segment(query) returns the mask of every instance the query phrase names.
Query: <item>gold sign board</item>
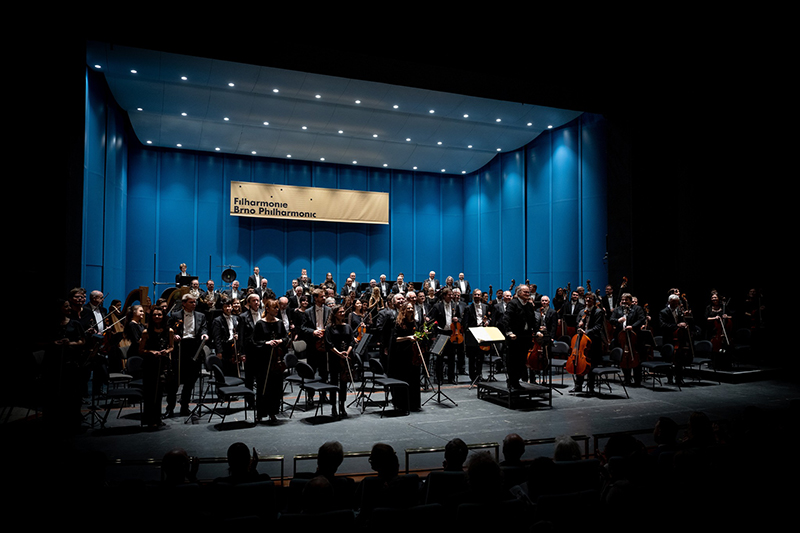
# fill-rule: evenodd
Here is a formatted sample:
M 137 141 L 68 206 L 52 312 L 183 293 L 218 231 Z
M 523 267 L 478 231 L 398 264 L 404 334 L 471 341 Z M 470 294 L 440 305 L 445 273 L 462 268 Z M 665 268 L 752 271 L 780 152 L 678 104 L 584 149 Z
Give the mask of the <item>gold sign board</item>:
M 325 221 L 353 223 L 389 224 L 389 193 L 292 186 L 286 185 L 231 181 L 230 215 L 237 216 L 298 220 Z

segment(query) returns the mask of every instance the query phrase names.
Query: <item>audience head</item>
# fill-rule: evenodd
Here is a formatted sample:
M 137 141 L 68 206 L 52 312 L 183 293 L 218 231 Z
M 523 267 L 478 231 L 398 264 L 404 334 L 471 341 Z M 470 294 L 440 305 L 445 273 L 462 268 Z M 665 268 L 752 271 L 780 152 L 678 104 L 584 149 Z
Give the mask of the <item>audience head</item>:
M 230 474 L 238 474 L 247 472 L 249 468 L 252 459 L 251 452 L 247 445 L 241 442 L 234 443 L 228 448 L 227 455 L 229 470 Z
M 443 463 L 445 470 L 462 470 L 465 461 L 466 461 L 469 451 L 465 442 L 459 438 L 454 438 L 447 443 L 445 447 L 445 459 Z
M 165 454 L 162 460 L 161 475 L 162 473 L 162 482 L 169 485 L 173 485 L 185 483 L 191 471 L 191 461 L 186 451 L 181 448 L 174 448 Z
M 381 477 L 392 478 L 397 476 L 399 472 L 399 461 L 394 450 L 390 445 L 382 443 L 376 443 L 372 448 L 369 460 L 372 467 Z
M 503 456 L 505 461 L 511 463 L 519 463 L 525 450 L 525 443 L 521 436 L 515 433 L 511 433 L 504 438 L 502 450 Z
M 318 451 L 317 462 L 317 469 L 319 473 L 326 474 L 335 474 L 342 462 L 344 457 L 343 448 L 341 444 L 337 441 L 329 441 L 320 446 Z
M 654 428 L 653 437 L 657 445 L 669 445 L 677 443 L 678 426 L 675 421 L 668 417 L 659 417 Z
M 581 459 L 581 452 L 580 447 L 577 442 L 568 436 L 560 436 L 556 438 L 556 443 L 553 460 L 558 461 L 573 461 Z
M 478 451 L 471 456 L 467 465 L 467 481 L 470 491 L 480 493 L 491 499 L 496 499 L 501 495 L 503 487 L 502 472 L 500 466 L 488 451 Z

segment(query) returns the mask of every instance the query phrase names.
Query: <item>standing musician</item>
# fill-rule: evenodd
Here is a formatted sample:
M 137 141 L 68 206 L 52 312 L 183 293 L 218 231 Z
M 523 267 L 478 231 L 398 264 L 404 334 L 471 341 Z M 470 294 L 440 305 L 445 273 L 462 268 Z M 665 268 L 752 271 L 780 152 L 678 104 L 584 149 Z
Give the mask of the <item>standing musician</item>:
M 183 384 L 180 400 L 180 416 L 186 416 L 190 415 L 189 404 L 194 386 L 199 376 L 202 360 L 195 360 L 195 356 L 202 343 L 208 340 L 208 329 L 205 315 L 196 310 L 197 300 L 188 293 L 182 296 L 182 307 L 169 316 L 169 326 L 173 329 L 175 341 L 179 343 L 176 377 L 167 387 L 167 416 L 172 416 L 176 404 L 178 385 Z
M 687 360 L 691 360 L 692 353 L 691 338 L 691 322 L 682 307 L 680 295 L 672 292 L 668 298 L 668 305 L 659 312 L 659 321 L 660 329 L 664 342 L 673 342 L 676 348 L 672 358 L 674 377 L 679 384 L 682 380 L 683 367 Z M 672 383 L 671 375 L 668 382 Z
M 175 371 L 172 364 L 171 357 L 174 347 L 174 331 L 168 327 L 163 308 L 153 306 L 147 327 L 143 332 L 138 347 L 138 353 L 143 357 L 142 368 L 142 389 L 143 425 L 150 428 L 156 428 L 164 424 L 161 420 L 160 411 L 164 390 L 165 382 L 170 383 L 174 381 L 171 377 Z M 163 416 L 167 417 L 172 416 L 172 412 L 169 408 Z
M 327 353 L 324 340 L 325 328 L 330 316 L 331 308 L 325 305 L 325 292 L 321 289 L 317 288 L 312 291 L 313 303 L 306 311 L 302 328 L 304 339 L 307 343 L 306 358 L 308 363 L 319 375 L 323 382 L 328 382 L 328 378 Z
M 705 309 L 706 329 L 705 334 L 707 340 L 711 341 L 714 354 L 714 366 L 718 369 L 730 367 L 730 360 L 727 356 L 726 352 L 730 342 L 730 337 L 733 333 L 732 316 L 727 308 L 727 304 L 720 297 L 718 292 L 715 289 L 711 294 L 710 303 Z
M 465 310 L 462 321 L 467 338 L 465 350 L 468 361 L 468 374 L 471 382 L 482 379 L 482 372 L 484 353 L 485 353 L 474 339 L 472 335 L 468 334 L 469 329 L 475 327 L 484 327 L 489 325 L 489 306 L 483 302 L 482 293 L 481 289 L 474 289 L 472 292 L 473 301 Z
M 524 380 L 526 372 L 526 358 L 533 342 L 532 336 L 537 329 L 536 317 L 529 286 L 523 284 L 517 287 L 515 296 L 505 304 L 505 311 L 500 323 L 500 329 L 505 333 L 507 340 L 506 353 L 507 384 L 509 389 L 518 389 L 522 388 L 520 381 Z
M 623 331 L 627 331 L 631 334 L 636 335 L 640 332 L 642 327 L 646 322 L 646 318 L 643 308 L 633 303 L 633 296 L 629 293 L 623 293 L 620 298 L 620 303 L 611 313 L 609 320 L 614 329 L 614 336 L 615 342 Z M 638 386 L 641 384 L 642 374 L 642 368 L 640 364 L 633 367 L 633 373 L 630 368 L 623 366 L 622 370 L 626 383 Z M 640 354 L 644 353 L 642 349 L 642 338 L 637 336 L 635 343 L 632 348 Z
M 282 399 L 283 383 L 283 375 L 286 368 L 283 357 L 289 345 L 289 337 L 283 323 L 279 318 L 279 302 L 273 298 L 265 301 L 263 318 L 255 324 L 252 341 L 256 348 L 254 362 L 251 366 L 252 371 L 255 375 L 256 388 L 256 418 L 257 422 L 262 420 L 264 416 L 268 417 L 270 422 L 276 422 Z
M 351 380 L 354 371 L 350 357 L 353 349 L 353 331 L 347 322 L 345 308 L 340 305 L 336 305 L 330 311 L 328 321 L 324 331 L 324 340 L 327 361 L 323 363 L 329 369 L 327 382 L 338 386 L 338 412 L 337 408 L 337 393 L 332 393 L 331 401 L 332 407 L 331 413 L 334 418 L 346 417 L 345 405 L 347 392 L 347 385 Z
M 255 330 L 255 326 L 261 318 L 260 307 L 260 299 L 258 295 L 254 293 L 249 295 L 245 303 L 245 307 L 238 317 L 238 333 L 239 351 L 244 357 L 244 367 L 245 371 L 244 384 L 246 387 L 252 390 L 255 382 L 255 370 L 252 365 L 257 355 L 257 348 L 253 341 L 253 334 Z M 247 398 L 245 402 L 249 405 L 249 401 Z
M 441 290 L 439 301 L 433 305 L 429 315 L 431 319 L 435 324 L 434 329 L 435 334 L 440 335 L 445 335 L 450 337 L 452 332 L 451 325 L 460 323 L 461 317 L 457 308 L 452 300 L 453 294 L 450 288 L 446 287 Z M 445 345 L 435 364 L 435 371 L 437 382 L 442 384 L 443 380 L 443 368 L 445 360 L 447 361 L 447 368 L 448 378 L 451 384 L 457 384 L 456 371 L 456 352 L 454 343 L 448 341 Z
M 145 327 L 143 323 L 145 315 L 143 305 L 136 304 L 131 306 L 128 310 L 126 318 L 126 322 L 124 330 L 124 337 L 129 343 L 128 352 L 129 356 L 139 354 L 140 341 Z
M 547 346 L 551 345 L 555 337 L 558 324 L 558 316 L 555 310 L 551 308 L 549 295 L 540 295 L 540 305 L 535 312 L 537 328 L 535 333 L 536 341 L 541 347 L 542 351 Z M 538 370 L 529 369 L 529 383 L 535 383 Z M 539 370 L 545 370 L 545 367 Z
M 74 318 L 72 303 L 67 300 L 59 300 L 53 309 L 54 315 L 48 322 L 48 330 L 43 336 L 42 347 L 45 353 L 42 362 L 42 375 L 45 385 L 44 390 L 43 413 L 45 422 L 52 425 L 53 429 L 78 430 L 82 421 L 81 409 L 82 391 L 86 383 L 81 367 L 83 358 L 85 338 L 84 329 L 80 321 Z
M 587 336 L 591 342 L 588 352 L 586 356 L 587 363 L 591 366 L 593 361 L 596 363 L 602 359 L 602 351 L 603 333 L 605 325 L 603 312 L 597 305 L 596 297 L 594 293 L 587 292 L 584 297 L 585 305 L 582 315 L 578 322 L 577 327 L 577 332 Z M 569 392 L 581 392 L 583 387 L 584 375 L 575 374 L 575 387 Z M 594 384 L 595 380 L 593 372 L 588 372 L 588 388 L 590 393 L 594 394 Z
M 572 291 L 571 293 L 570 300 L 564 303 L 559 311 L 562 326 L 559 330 L 559 336 L 566 336 L 571 338 L 571 332 L 576 328 L 579 317 L 583 314 L 584 304 L 580 303 L 578 291 Z M 570 342 L 568 338 L 566 342 Z
M 419 325 L 414 318 L 414 304 L 407 300 L 398 310 L 397 316 L 393 323 L 389 353 L 389 366 L 386 373 L 391 377 L 408 383 L 408 388 L 401 387 L 395 389 L 392 395 L 392 399 L 396 408 L 403 409 L 408 405 L 409 411 L 419 411 L 421 402 L 420 393 L 420 367 L 422 352 L 418 350 L 415 334 Z
M 237 343 L 238 341 L 238 316 L 233 315 L 232 308 L 233 310 L 232 302 L 228 300 L 221 301 L 222 314 L 212 320 L 211 335 L 216 356 L 220 359 L 220 365 L 224 375 L 231 376 L 238 376 L 239 355 Z

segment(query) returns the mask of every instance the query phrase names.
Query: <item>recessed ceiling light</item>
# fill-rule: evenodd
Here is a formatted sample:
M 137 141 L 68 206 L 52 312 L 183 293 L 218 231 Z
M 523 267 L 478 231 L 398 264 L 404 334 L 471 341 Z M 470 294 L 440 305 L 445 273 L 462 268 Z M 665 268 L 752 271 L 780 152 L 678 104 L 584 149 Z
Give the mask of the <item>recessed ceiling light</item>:
M 180 147 L 182 147 L 182 145 L 183 144 L 179 143 L 175 146 Z
M 99 69 L 103 68 L 100 66 L 102 65 L 97 64 L 96 65 L 95 63 L 94 68 Z
M 274 90 L 273 88 L 273 93 L 279 93 L 279 91 L 276 87 Z
M 463 117 L 464 118 L 468 118 L 469 116 L 468 114 L 464 114 Z
M 500 148 L 497 148 L 496 151 L 499 152 L 503 149 Z
M 187 116 L 187 113 L 186 112 L 182 112 L 181 115 L 183 116 Z
M 265 121 L 264 120 L 263 125 L 268 126 L 269 124 L 269 122 Z
M 388 164 L 384 163 L 383 166 L 384 167 L 388 167 Z
M 343 130 L 339 130 L 338 132 L 339 134 L 343 134 Z
M 413 170 L 417 170 L 418 168 L 417 166 L 413 166 L 412 168 Z
M 357 164 L 357 160 L 355 160 L 351 163 L 356 164 Z
M 252 152 L 251 150 L 251 154 L 253 155 L 256 155 L 257 153 L 257 152 L 253 150 Z
M 147 140 L 146 143 L 148 144 L 152 144 L 154 143 L 150 140 Z
M 223 121 L 224 120 L 225 121 L 229 121 L 230 119 L 228 117 L 224 117 Z
M 304 130 L 307 130 L 308 129 L 307 126 L 302 126 L 303 131 Z
M 292 158 L 292 155 L 291 154 L 287 154 L 286 158 L 287 157 L 288 158 Z
M 137 70 L 133 69 L 130 71 L 132 74 L 136 74 L 138 73 Z
M 430 110 L 429 111 L 430 114 L 432 114 L 436 112 L 432 109 Z
M 321 97 L 322 96 L 318 94 L 314 96 L 316 97 L 314 98 L 320 99 Z
M 395 104 L 394 106 L 393 104 L 393 109 L 398 109 L 399 107 L 399 106 Z
M 530 126 L 534 125 L 530 122 L 526 124 L 528 125 L 526 126 Z
M 379 136 L 377 134 L 373 134 L 373 138 L 377 138 Z
M 180 80 L 181 79 L 183 81 L 187 81 L 188 78 L 185 76 L 181 76 Z
M 220 151 L 221 150 L 218 146 L 217 148 L 216 146 L 215 151 Z
M 552 125 L 548 125 L 548 129 L 552 129 L 554 127 Z
M 442 173 L 446 172 L 446 169 L 442 168 L 444 169 L 441 169 L 441 171 Z
M 473 145 L 468 145 L 468 148 L 471 148 L 469 149 L 473 148 Z
M 359 104 L 362 102 L 359 100 L 355 100 L 356 105 L 357 104 Z
M 325 159 L 326 158 L 322 157 L 321 156 L 320 161 L 325 161 Z
M 438 140 L 437 145 L 442 145 L 442 143 L 443 142 L 439 141 Z
M 406 141 L 409 142 L 412 140 L 410 138 L 406 138 Z
M 496 120 L 497 123 L 500 123 L 501 121 L 500 117 L 499 119 L 498 117 Z
M 234 83 L 233 82 L 229 82 L 228 85 L 230 87 L 234 87 Z
M 138 106 L 137 111 L 141 111 L 144 109 L 140 107 L 139 108 Z

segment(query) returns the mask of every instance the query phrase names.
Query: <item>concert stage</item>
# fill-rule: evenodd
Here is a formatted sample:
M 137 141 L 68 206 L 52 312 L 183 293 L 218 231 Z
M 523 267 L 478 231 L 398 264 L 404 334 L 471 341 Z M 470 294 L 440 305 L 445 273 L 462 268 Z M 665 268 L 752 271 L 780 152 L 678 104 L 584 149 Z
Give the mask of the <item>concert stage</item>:
M 715 379 L 705 374 L 699 382 L 690 374 L 682 388 L 666 385 L 627 388 L 628 398 L 619 383 L 601 396 L 568 393 L 573 384 L 571 374 L 553 376 L 552 407 L 547 398 L 520 402 L 510 409 L 505 402 L 479 398 L 479 389 L 462 376 L 458 385 L 442 386 L 442 392 L 448 397 L 438 397 L 435 390 L 422 392 L 423 410 L 406 415 L 387 410 L 381 418 L 380 406 L 370 405 L 363 414 L 358 407 L 349 407 L 346 419 L 335 421 L 329 417 L 330 408 L 327 404 L 323 416 L 314 416 L 314 410 L 289 414 L 297 392 L 286 394 L 287 407 L 276 425 L 253 424 L 252 411 L 245 418 L 241 400 L 228 415 L 224 424 L 217 415 L 210 423 L 208 414 L 193 421 L 180 416 L 167 420 L 164 428 L 149 431 L 139 428 L 139 407 L 124 408 L 118 420 L 116 410 L 110 413 L 106 427 L 101 429 L 98 424 L 61 444 L 40 438 L 41 421 L 20 419 L 26 411 L 15 409 L 12 421 L 3 424 L 4 442 L 13 446 L 43 447 L 57 466 L 70 443 L 76 451 L 101 451 L 108 459 L 125 461 L 159 459 L 172 447 L 184 447 L 190 455 L 203 458 L 224 457 L 229 444 L 239 441 L 255 447 L 261 455 L 284 455 L 284 476 L 293 474 L 293 457 L 297 454 L 315 453 L 322 443 L 329 440 L 340 440 L 346 452 L 368 451 L 375 442 L 387 442 L 397 451 L 402 470 L 406 468 L 404 449 L 424 447 L 443 447 L 451 438 L 460 437 L 468 444 L 501 443 L 505 435 L 516 432 L 526 439 L 544 439 L 564 435 L 592 435 L 635 430 L 651 430 L 659 416 L 667 416 L 685 425 L 692 411 L 703 411 L 714 421 L 739 419 L 747 407 L 755 406 L 765 410 L 764 415 L 789 413 L 792 401 L 800 397 L 800 386 L 779 376 L 760 373 L 761 379 L 751 376 L 749 380 Z M 410 470 L 441 467 L 442 455 L 435 453 L 410 456 Z M 107 470 L 108 479 L 153 475 L 153 466 L 144 475 L 134 467 L 111 466 Z M 370 472 L 366 459 L 346 460 L 340 472 Z M 201 480 L 224 474 L 226 466 L 202 464 L 199 473 Z M 552 445 L 528 447 L 525 458 L 552 454 Z M 280 477 L 279 462 L 261 464 L 258 470 Z M 647 445 L 653 444 L 649 433 L 636 436 Z M 313 470 L 314 464 L 306 462 L 299 470 Z M 497 374 L 498 383 L 504 383 L 504 374 Z M 372 397 L 382 400 L 382 393 Z

